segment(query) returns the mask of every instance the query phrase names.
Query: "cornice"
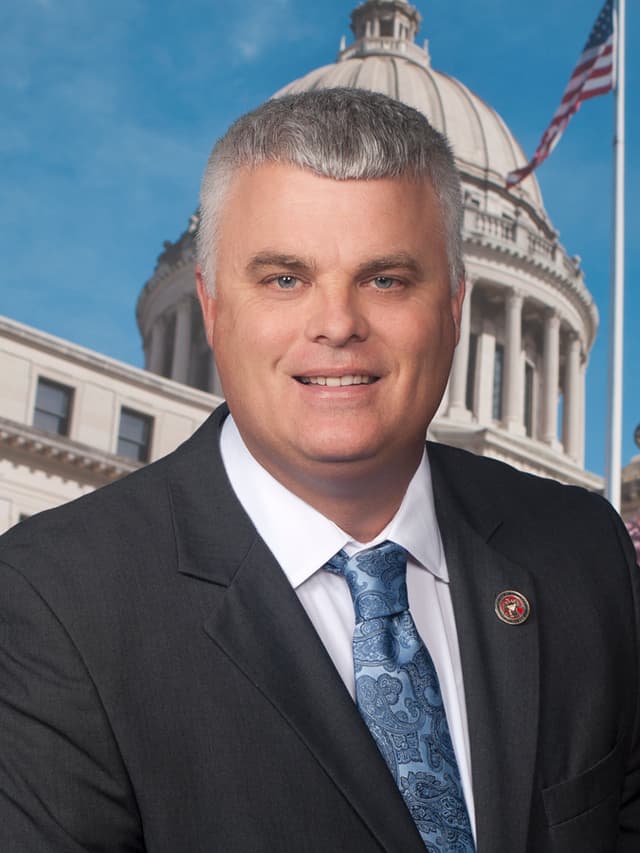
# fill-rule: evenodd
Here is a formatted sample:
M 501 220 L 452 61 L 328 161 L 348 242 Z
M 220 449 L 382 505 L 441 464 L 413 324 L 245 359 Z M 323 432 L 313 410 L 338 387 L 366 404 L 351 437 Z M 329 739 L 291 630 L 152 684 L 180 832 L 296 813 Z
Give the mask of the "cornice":
M 5 339 L 17 342 L 30 349 L 36 349 L 109 377 L 160 395 L 167 399 L 171 399 L 190 406 L 194 406 L 206 412 L 210 411 L 222 400 L 216 396 L 106 356 L 5 317 L 0 316 L 0 340 Z
M 67 479 L 72 471 L 75 477 L 93 485 L 101 485 L 117 479 L 141 467 L 141 463 L 95 449 L 63 437 L 49 434 L 33 427 L 0 417 L 0 447 L 6 448 L 2 458 L 11 458 L 6 451 L 12 451 L 15 455 L 31 461 L 36 460 L 37 467 L 54 469 Z

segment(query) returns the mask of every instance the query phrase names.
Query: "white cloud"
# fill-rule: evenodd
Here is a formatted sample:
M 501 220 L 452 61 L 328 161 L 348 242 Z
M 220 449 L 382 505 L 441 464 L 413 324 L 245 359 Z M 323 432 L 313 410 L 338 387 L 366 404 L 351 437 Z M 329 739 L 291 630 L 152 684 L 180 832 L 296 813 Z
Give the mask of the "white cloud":
M 259 2 L 252 0 L 239 6 L 239 18 L 232 24 L 229 40 L 230 48 L 239 54 L 240 58 L 249 62 L 255 61 L 275 44 L 291 42 L 303 36 L 303 32 L 296 20 L 296 9 L 291 0 L 271 0 L 271 2 Z

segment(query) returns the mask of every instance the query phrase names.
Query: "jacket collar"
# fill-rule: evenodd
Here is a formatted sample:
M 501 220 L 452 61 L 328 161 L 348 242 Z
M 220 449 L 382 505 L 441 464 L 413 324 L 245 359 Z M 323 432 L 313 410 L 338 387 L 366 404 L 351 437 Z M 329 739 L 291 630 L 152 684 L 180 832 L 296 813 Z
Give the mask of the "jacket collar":
M 184 444 L 170 457 L 167 482 L 174 529 L 178 570 L 183 574 L 225 586 L 230 585 L 237 570 L 257 538 L 255 528 L 237 500 L 224 470 L 219 449 L 219 430 L 229 411 L 223 403 Z

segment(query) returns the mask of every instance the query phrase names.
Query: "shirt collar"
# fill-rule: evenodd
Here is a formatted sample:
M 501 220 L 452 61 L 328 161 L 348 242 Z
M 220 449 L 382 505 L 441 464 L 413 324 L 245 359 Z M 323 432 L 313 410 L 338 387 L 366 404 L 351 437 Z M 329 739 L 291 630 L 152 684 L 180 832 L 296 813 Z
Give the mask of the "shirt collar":
M 288 490 L 261 466 L 248 450 L 232 417 L 228 416 L 222 426 L 220 444 L 222 459 L 234 492 L 262 538 L 272 552 L 294 588 L 305 582 L 336 553 L 345 547 L 349 554 L 389 539 L 404 547 L 414 559 L 441 580 L 449 581 L 440 534 L 436 518 L 429 462 L 425 452 L 397 512 L 385 529 L 369 543 L 357 543 L 333 522 Z

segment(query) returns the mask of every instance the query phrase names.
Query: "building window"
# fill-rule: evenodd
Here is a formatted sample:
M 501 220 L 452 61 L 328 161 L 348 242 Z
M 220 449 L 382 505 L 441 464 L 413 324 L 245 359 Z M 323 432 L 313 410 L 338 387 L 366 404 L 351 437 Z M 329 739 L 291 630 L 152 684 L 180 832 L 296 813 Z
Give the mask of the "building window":
M 206 391 L 210 391 L 210 378 L 213 365 L 213 355 L 207 346 L 199 352 L 194 353 L 195 359 L 193 386 L 201 390 Z
M 153 422 L 153 418 L 149 416 L 124 407 L 122 407 L 118 435 L 117 454 L 141 462 L 147 462 L 149 458 Z
M 69 432 L 72 398 L 73 400 L 73 388 L 39 377 L 37 387 L 36 398 L 33 421 L 33 426 L 42 430 L 59 435 L 66 436 Z
M 494 358 L 493 383 L 492 408 L 492 418 L 497 421 L 502 420 L 503 412 L 503 385 L 504 363 L 504 345 L 496 343 Z
M 194 299 L 191 315 L 191 341 L 187 385 L 206 391 L 210 391 L 210 375 L 213 362 L 213 356 L 207 341 L 202 316 Z
M 474 406 L 476 372 L 477 359 L 478 339 L 477 334 L 471 333 L 469 339 L 468 371 L 467 374 L 466 395 L 465 406 L 469 411 L 473 412 Z
M 161 374 L 166 377 L 171 378 L 172 372 L 176 325 L 176 317 L 175 313 L 166 319 L 165 335 L 163 344 L 164 348 L 163 359 Z
M 534 382 L 534 369 L 532 364 L 526 361 L 525 366 L 524 410 L 524 418 L 527 437 L 533 437 L 533 404 Z
M 564 424 L 564 392 L 560 388 L 558 398 L 558 412 L 556 420 L 556 428 L 554 437 L 557 439 L 558 437 L 558 422 L 562 425 Z

